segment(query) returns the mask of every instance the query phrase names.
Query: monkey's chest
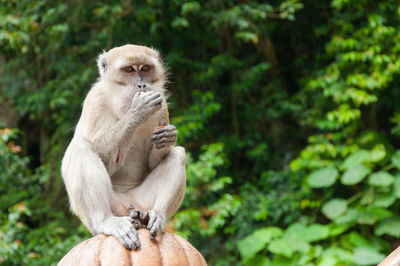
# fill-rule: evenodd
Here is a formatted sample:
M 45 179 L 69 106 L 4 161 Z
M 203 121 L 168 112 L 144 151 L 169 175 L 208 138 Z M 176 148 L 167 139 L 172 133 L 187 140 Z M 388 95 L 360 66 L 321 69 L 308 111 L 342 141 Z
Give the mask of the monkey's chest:
M 153 133 L 153 129 L 158 125 L 158 119 L 153 118 L 144 125 L 138 128 L 132 138 L 129 144 L 121 150 L 124 158 L 120 169 L 111 176 L 111 180 L 114 190 L 123 192 L 135 187 L 139 186 L 150 172 L 149 165 L 149 155 L 153 145 L 150 139 Z

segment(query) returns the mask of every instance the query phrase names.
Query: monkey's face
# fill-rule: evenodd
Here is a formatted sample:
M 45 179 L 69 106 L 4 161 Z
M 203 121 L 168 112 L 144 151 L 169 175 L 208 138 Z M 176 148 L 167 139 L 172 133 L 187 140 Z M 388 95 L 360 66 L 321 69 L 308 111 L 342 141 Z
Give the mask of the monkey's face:
M 143 46 L 131 45 L 127 45 L 115 48 L 106 53 L 101 54 L 98 59 L 99 70 L 102 79 L 104 78 L 110 81 L 126 88 L 134 93 L 138 91 L 146 91 L 154 89 L 154 84 L 164 78 L 165 71 L 157 51 Z

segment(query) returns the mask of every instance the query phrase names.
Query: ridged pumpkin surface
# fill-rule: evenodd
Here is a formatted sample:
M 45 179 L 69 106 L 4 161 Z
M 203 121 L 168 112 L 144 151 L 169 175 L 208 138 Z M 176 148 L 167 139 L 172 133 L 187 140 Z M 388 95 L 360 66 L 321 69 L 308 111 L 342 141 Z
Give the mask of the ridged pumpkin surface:
M 80 265 L 91 266 L 96 266 L 101 265 L 106 266 L 110 265 L 115 266 L 125 265 L 144 266 L 166 266 L 175 265 L 206 266 L 206 262 L 198 250 L 193 247 L 188 241 L 177 235 L 165 232 L 154 240 L 150 240 L 149 230 L 145 229 L 139 229 L 138 232 L 141 244 L 141 248 L 137 250 L 129 250 L 122 246 L 118 240 L 114 236 L 98 235 L 80 243 L 70 250 L 58 264 L 60 266 L 76 266 Z

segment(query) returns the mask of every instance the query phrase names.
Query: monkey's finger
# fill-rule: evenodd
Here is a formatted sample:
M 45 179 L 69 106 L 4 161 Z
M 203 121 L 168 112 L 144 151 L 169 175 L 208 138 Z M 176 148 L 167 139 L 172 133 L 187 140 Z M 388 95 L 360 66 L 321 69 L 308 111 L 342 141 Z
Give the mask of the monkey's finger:
M 162 103 L 162 98 L 160 97 L 161 98 L 156 98 L 149 102 L 148 104 L 151 106 L 153 106 L 158 105 Z
M 160 219 L 157 219 L 157 220 L 154 224 L 152 228 L 150 230 L 150 238 L 153 239 L 156 237 L 161 230 L 161 223 Z
M 139 229 L 141 225 L 141 223 L 139 219 L 140 218 L 135 218 L 133 222 L 132 223 L 132 224 L 135 229 Z
M 141 211 L 137 210 L 130 210 L 129 212 L 129 216 L 134 219 L 139 217 L 139 212 Z
M 141 243 L 140 243 L 137 231 L 135 229 L 131 227 L 128 233 L 129 236 L 133 243 L 136 248 L 139 248 L 141 245 Z
M 151 141 L 156 141 L 164 139 L 176 139 L 177 134 L 174 132 L 164 132 L 164 133 L 156 135 L 154 135 L 150 137 Z
M 172 138 L 164 138 L 152 141 L 154 142 L 152 143 L 156 145 L 157 144 L 170 143 L 174 143 L 176 142 L 176 138 L 174 137 L 170 137 Z
M 154 212 L 150 211 L 149 214 L 149 216 L 150 218 L 148 223 L 147 226 L 148 229 L 151 229 L 153 225 L 156 220 L 157 216 Z
M 179 134 L 178 133 L 177 131 L 166 131 L 158 134 L 154 134 L 150 137 L 156 139 L 160 139 L 164 137 L 168 137 L 167 138 L 171 137 L 175 137 Z
M 117 228 L 114 232 L 113 235 L 119 240 L 122 245 L 129 249 L 131 249 L 132 248 L 130 244 L 131 242 L 120 229 Z
M 136 218 L 136 216 L 135 216 L 137 212 L 131 204 L 128 208 L 128 213 L 129 217 L 134 218 Z
M 175 145 L 176 143 L 176 141 L 170 141 L 170 142 L 154 143 L 153 145 L 158 149 L 166 148 L 167 147 L 171 147 Z
M 152 227 L 151 229 L 150 227 L 150 235 L 153 237 L 155 237 L 157 232 L 157 221 Z
M 165 132 L 175 132 L 175 130 L 177 135 L 178 132 L 175 126 L 171 125 L 168 125 L 166 126 L 153 131 L 153 134 L 161 134 Z
M 140 229 L 141 225 L 140 221 L 139 223 L 137 223 L 133 224 L 133 225 L 136 230 Z
M 176 143 L 176 139 L 170 139 L 166 140 L 153 142 L 153 145 L 159 146 L 163 146 L 163 145 L 167 146 L 170 145 L 174 145 Z
M 158 93 L 159 95 L 159 92 L 152 90 L 148 90 L 144 92 L 146 96 L 147 95 L 150 95 Z
M 168 129 L 162 130 L 156 129 L 158 130 L 153 131 L 153 135 L 159 135 L 157 136 L 162 135 L 176 135 L 178 134 L 178 130 L 175 128 L 174 128 L 170 130 Z
M 133 235 L 131 235 L 129 230 L 126 232 L 121 233 L 121 235 L 122 239 L 126 242 L 129 249 L 136 249 L 136 245 L 135 241 L 136 241 Z
M 140 211 L 140 214 L 139 218 L 140 220 L 144 220 L 150 218 L 148 216 L 148 212 L 146 211 Z
M 155 91 L 146 91 L 145 94 L 146 99 L 148 99 L 152 97 L 159 97 L 160 95 L 160 93 Z
M 157 143 L 171 142 L 176 141 L 176 136 L 167 136 L 169 137 L 165 137 L 157 138 L 151 141 L 156 144 Z
M 142 92 L 136 92 L 133 97 L 132 100 L 132 102 L 140 100 L 139 99 L 139 98 L 143 98 L 144 96 L 144 95 L 140 93 Z
M 151 109 L 150 114 L 153 114 L 162 108 L 162 104 L 161 103 L 150 107 Z
M 138 98 L 140 96 L 140 92 L 136 92 L 133 97 L 132 99 Z
M 135 249 L 135 246 L 131 244 L 133 244 L 133 242 L 127 234 L 123 233 L 122 236 L 122 238 L 126 244 L 126 245 L 123 246 L 128 246 L 129 249 Z
M 176 138 L 177 134 L 174 134 L 174 132 L 164 132 L 164 133 L 156 135 L 156 134 L 153 135 L 149 138 L 153 141 L 159 140 L 165 138 L 167 139 L 172 138 Z
M 160 98 L 161 100 L 161 94 L 157 92 L 154 92 L 154 93 L 147 95 L 146 99 L 146 103 L 147 103 L 157 98 Z
M 155 145 L 157 149 L 160 149 L 173 146 L 175 143 L 176 142 L 171 142 L 167 143 L 157 144 Z

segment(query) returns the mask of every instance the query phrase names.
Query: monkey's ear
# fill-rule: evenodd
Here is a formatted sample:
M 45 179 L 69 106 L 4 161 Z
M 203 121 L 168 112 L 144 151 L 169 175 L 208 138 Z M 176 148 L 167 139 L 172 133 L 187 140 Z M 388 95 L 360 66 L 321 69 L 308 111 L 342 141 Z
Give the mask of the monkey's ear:
M 156 58 L 161 59 L 161 56 L 159 51 L 153 47 L 151 47 L 152 52 L 153 51 Z
M 100 76 L 104 76 L 103 75 L 105 72 L 107 68 L 106 53 L 106 51 L 102 51 L 104 52 L 102 53 L 98 56 L 97 63 L 99 71 Z

